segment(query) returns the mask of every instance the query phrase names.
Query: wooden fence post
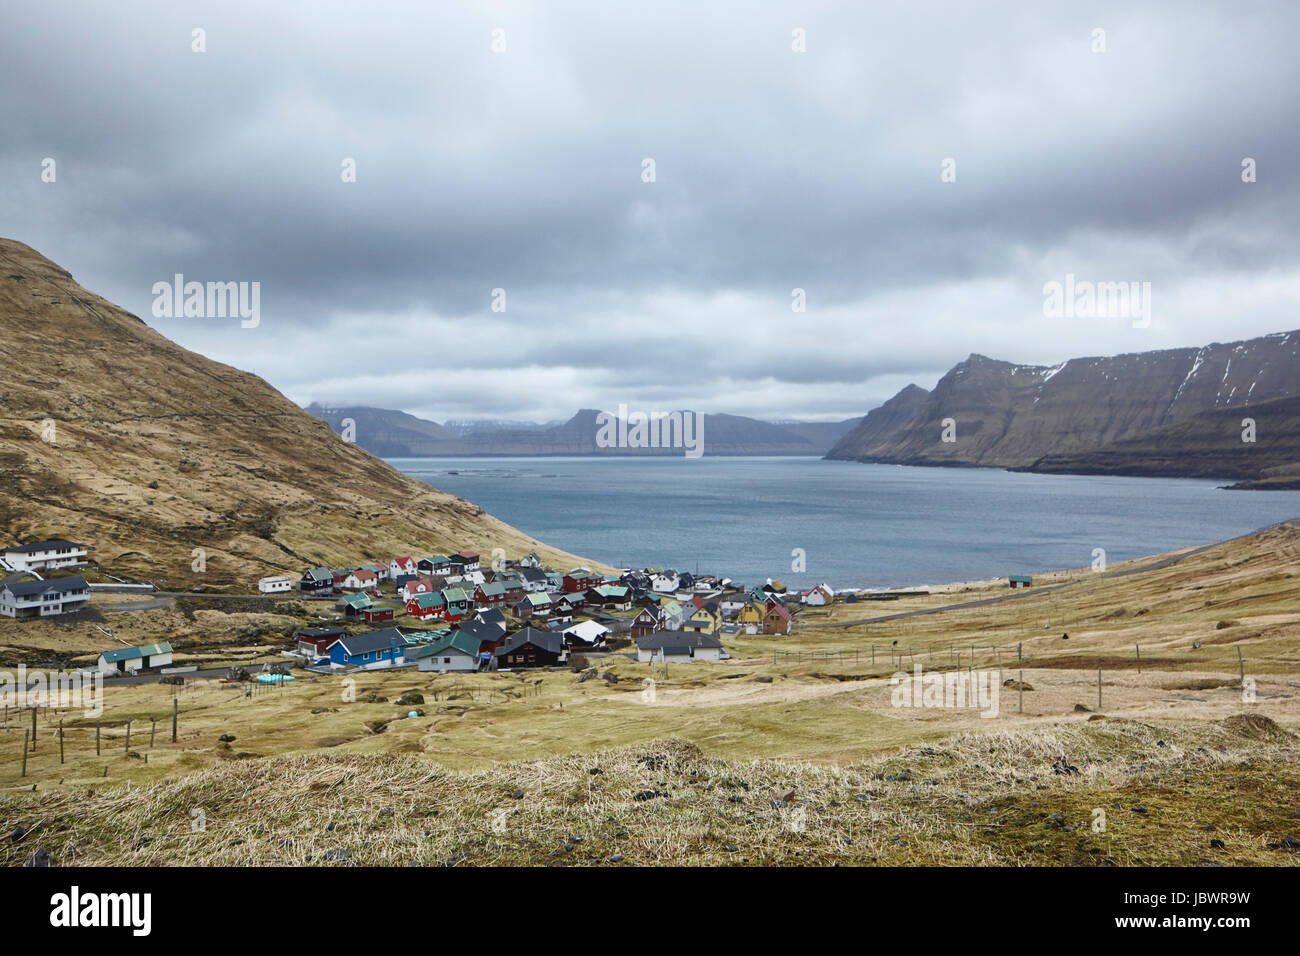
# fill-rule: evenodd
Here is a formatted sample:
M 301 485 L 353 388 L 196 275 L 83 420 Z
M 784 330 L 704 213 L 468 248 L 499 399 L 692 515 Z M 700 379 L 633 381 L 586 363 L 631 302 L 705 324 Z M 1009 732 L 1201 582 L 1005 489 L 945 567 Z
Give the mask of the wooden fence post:
M 149 748 L 152 749 L 155 741 L 156 727 L 156 718 L 151 718 L 151 728 Z
M 1023 696 L 1024 690 L 1023 667 L 1019 671 L 1018 692 L 1019 690 L 1019 712 L 1023 714 Z
M 178 705 L 177 698 L 173 697 L 173 704 L 172 727 L 172 735 L 171 739 L 173 743 L 177 742 L 177 727 Z
M 1140 643 L 1135 643 L 1135 649 L 1137 664 L 1137 671 L 1140 676 L 1141 673 L 1140 645 Z
M 99 723 L 97 723 L 95 728 L 96 736 L 96 753 L 98 757 L 101 753 L 101 727 Z
M 1239 660 L 1239 675 L 1241 684 L 1244 686 L 1244 660 L 1239 643 L 1236 648 Z
M 1098 710 L 1100 711 L 1102 708 L 1102 671 L 1099 667 L 1098 672 Z
M 58 737 L 59 735 L 60 764 L 64 764 L 64 743 L 63 720 L 61 717 L 59 724 Z
M 126 724 L 125 742 L 124 749 L 125 752 L 129 752 L 129 747 L 131 728 L 132 721 L 129 719 Z

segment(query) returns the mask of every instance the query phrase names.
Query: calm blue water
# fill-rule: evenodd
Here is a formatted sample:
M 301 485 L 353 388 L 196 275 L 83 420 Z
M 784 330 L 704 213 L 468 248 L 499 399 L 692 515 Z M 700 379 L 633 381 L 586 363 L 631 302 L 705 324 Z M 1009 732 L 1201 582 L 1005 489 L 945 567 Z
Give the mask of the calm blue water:
M 468 499 L 497 517 L 554 546 L 617 566 L 663 566 L 725 575 L 751 585 L 775 576 L 794 589 L 825 581 L 836 587 L 926 585 L 1089 566 L 1098 546 L 1114 562 L 1235 536 L 1300 514 L 1300 491 L 1234 492 L 1216 490 L 1217 481 L 1037 475 L 994 470 L 923 468 L 824 461 L 816 458 L 673 458 L 551 458 L 389 459 L 392 465 L 442 490 Z M 800 547 L 806 554 L 806 573 L 792 573 L 792 551 Z

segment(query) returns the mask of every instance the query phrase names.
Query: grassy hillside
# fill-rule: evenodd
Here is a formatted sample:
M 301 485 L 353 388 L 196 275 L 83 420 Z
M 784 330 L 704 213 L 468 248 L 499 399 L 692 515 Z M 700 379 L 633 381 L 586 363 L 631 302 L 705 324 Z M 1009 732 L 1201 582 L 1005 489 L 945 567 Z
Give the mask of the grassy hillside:
M 345 441 L 262 380 L 179 347 L 137 318 L 79 286 L 69 273 L 17 241 L 0 239 L 0 478 L 8 492 L 0 498 L 0 537 L 10 540 L 61 536 L 90 543 L 94 560 L 117 573 L 248 591 L 259 576 L 319 563 L 338 564 L 463 548 L 519 555 L 534 549 L 559 565 L 570 566 L 580 560 L 540 544 L 461 499 L 436 491 Z M 249 349 L 258 346 L 257 331 L 233 325 L 232 334 L 249 335 Z M 192 571 L 196 547 L 206 553 L 206 571 Z

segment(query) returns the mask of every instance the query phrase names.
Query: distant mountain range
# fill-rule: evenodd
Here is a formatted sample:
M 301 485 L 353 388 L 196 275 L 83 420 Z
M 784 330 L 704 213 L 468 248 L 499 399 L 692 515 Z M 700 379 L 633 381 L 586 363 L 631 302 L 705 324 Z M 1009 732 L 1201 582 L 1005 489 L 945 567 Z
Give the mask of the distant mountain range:
M 600 429 L 599 410 L 582 409 L 565 423 L 545 425 L 504 423 L 498 428 L 467 427 L 470 423 L 456 423 L 456 428 L 412 416 L 402 411 L 361 406 L 327 407 L 315 402 L 305 409 L 342 435 L 345 420 L 351 419 L 356 445 L 381 457 L 616 455 L 683 455 L 682 448 L 599 447 L 596 440 Z M 713 456 L 772 455 L 823 455 L 859 422 L 856 418 L 838 422 L 792 422 L 774 423 L 728 414 L 704 415 L 703 454 Z
M 1242 488 L 1300 488 L 1300 332 L 1292 331 L 1227 344 L 1075 359 L 1054 367 L 1017 365 L 973 354 L 944 375 L 931 392 L 911 384 L 870 413 L 830 449 L 827 459 L 918 465 L 985 466 L 1041 472 L 1224 478 L 1238 480 Z M 1242 439 L 1251 431 L 1246 419 L 1253 421 L 1253 443 Z

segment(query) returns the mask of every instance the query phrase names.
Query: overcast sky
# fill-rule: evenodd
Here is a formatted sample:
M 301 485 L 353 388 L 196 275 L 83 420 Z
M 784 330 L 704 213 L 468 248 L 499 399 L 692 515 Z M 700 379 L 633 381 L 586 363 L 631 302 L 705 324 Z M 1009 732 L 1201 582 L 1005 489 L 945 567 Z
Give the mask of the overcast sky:
M 904 4 L 598 3 L 198 3 L 90 1 L 0 5 L 0 234 L 26 242 L 181 344 L 262 376 L 294 400 L 391 406 L 430 418 L 566 419 L 578 407 L 688 408 L 778 418 L 836 419 L 862 414 L 911 381 L 926 387 L 971 351 L 1024 363 L 1224 341 L 1298 327 L 1300 5 L 1292 3 L 908 3 Z M 187 280 L 260 282 L 260 326 L 219 318 L 153 318 L 153 285 L 181 272 Z M 1043 284 L 1072 274 L 1091 281 L 1150 281 L 1151 326 L 1120 318 L 1045 318 Z M 1258 182 L 1242 183 L 1243 158 L 1256 160 Z M 807 312 L 791 311 L 793 288 L 806 289 Z M 490 310 L 496 288 L 506 290 L 506 312 Z M 55 159 L 56 182 L 42 182 L 44 159 Z M 343 182 L 343 160 L 356 160 L 356 182 Z M 941 181 L 947 158 L 955 160 L 956 182 Z M 195 28 L 205 31 L 206 52 L 193 52 Z M 655 182 L 643 182 L 644 159 L 654 159 Z

